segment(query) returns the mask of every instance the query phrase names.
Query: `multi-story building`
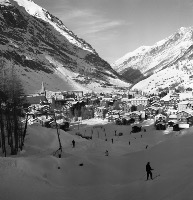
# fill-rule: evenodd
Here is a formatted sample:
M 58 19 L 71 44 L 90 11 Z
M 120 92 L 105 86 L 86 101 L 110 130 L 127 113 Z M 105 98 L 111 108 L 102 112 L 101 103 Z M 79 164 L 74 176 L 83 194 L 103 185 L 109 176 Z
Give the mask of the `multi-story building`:
M 129 116 L 130 118 L 135 120 L 135 122 L 137 122 L 141 121 L 142 117 L 141 115 L 142 115 L 140 112 L 136 111 L 132 112 L 131 112 Z
M 188 109 L 189 101 L 182 101 L 178 103 L 178 112 L 180 112 Z
M 184 110 L 179 112 L 178 112 L 177 116 L 178 122 L 180 128 L 189 128 L 189 126 L 193 124 L 193 110 Z
M 177 107 L 179 102 L 179 99 L 176 94 L 175 98 L 173 95 L 172 97 L 173 93 L 172 95 L 169 94 L 167 95 L 160 100 L 161 105 L 167 108 L 173 108 Z
M 146 106 L 150 103 L 149 102 L 148 98 L 144 97 L 139 97 L 141 98 L 136 98 L 130 99 L 131 105 L 133 105 L 137 106 L 141 104 L 141 105 Z

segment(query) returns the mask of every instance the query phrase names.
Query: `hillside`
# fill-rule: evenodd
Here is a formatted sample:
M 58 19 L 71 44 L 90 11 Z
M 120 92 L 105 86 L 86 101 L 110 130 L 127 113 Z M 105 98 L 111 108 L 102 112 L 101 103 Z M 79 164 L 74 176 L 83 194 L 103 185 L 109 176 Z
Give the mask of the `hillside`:
M 50 129 L 36 125 L 29 125 L 24 148 L 18 156 L 4 158 L 0 157 L 0 175 L 1 179 L 0 186 L 0 191 L 2 195 L 2 199 L 39 200 L 50 200 L 67 199 L 72 200 L 76 199 L 95 200 L 115 200 L 119 199 L 124 200 L 136 200 L 140 199 L 149 200 L 159 200 L 163 199 L 174 200 L 191 200 L 193 193 L 192 189 L 193 183 L 192 169 L 193 162 L 192 158 L 193 142 L 192 128 L 181 131 L 181 133 L 167 130 L 165 131 L 156 131 L 151 120 L 144 121 L 142 125 L 146 127 L 147 132 L 141 132 L 130 135 L 131 126 L 119 126 L 100 120 L 93 119 L 83 121 L 79 131 L 83 134 L 91 134 L 92 127 L 98 125 L 104 126 L 101 128 L 93 128 L 93 140 L 86 140 L 75 135 L 76 127 L 68 133 L 61 130 L 60 134 L 63 150 L 61 159 L 52 155 L 58 148 L 58 141 L 55 129 Z M 149 160 L 153 169 L 153 176 L 161 175 L 153 180 L 145 181 L 146 177 L 145 166 Z M 122 137 L 114 137 L 114 130 L 124 133 Z M 71 142 L 74 138 L 76 142 L 76 146 L 72 149 Z M 109 151 L 109 156 L 105 156 L 104 152 L 107 148 Z M 108 141 L 105 141 L 104 131 L 104 127 Z M 111 142 L 111 138 L 114 138 L 114 143 Z M 127 144 L 130 139 L 131 145 Z M 148 144 L 148 149 L 144 148 Z M 98 131 L 100 137 L 98 139 Z M 81 162 L 84 165 L 80 166 Z
M 167 38 L 162 40 L 158 42 L 152 46 L 144 46 L 140 47 L 134 51 L 127 54 L 112 64 L 113 69 L 114 69 L 120 74 L 124 76 L 127 80 L 132 82 L 135 84 L 139 82 L 134 88 L 139 89 L 145 90 L 147 92 L 151 91 L 155 92 L 160 86 L 162 88 L 181 85 L 188 88 L 191 83 L 189 81 L 189 76 L 191 76 L 193 67 L 193 53 L 192 49 L 193 41 L 193 31 L 192 27 L 187 28 L 181 27 L 178 31 Z M 171 71 L 175 73 L 167 73 Z M 144 80 L 141 83 L 140 80 Z
M 0 0 L 0 55 L 6 62 L 11 61 L 13 66 L 23 83 L 25 89 L 27 93 L 31 93 L 40 89 L 41 83 L 43 80 L 45 83 L 46 89 L 55 91 L 60 90 L 94 90 L 98 88 L 115 85 L 128 86 L 129 84 L 120 80 L 121 77 L 116 73 L 106 61 L 102 59 L 92 47 L 85 41 L 76 35 L 63 24 L 63 22 L 43 8 L 39 6 L 30 0 Z

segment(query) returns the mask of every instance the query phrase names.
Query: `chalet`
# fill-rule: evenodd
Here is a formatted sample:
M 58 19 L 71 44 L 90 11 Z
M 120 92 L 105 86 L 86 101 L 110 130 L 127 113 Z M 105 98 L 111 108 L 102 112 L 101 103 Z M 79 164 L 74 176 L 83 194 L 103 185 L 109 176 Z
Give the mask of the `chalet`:
M 173 97 L 171 96 L 175 94 L 169 95 L 171 94 L 168 94 L 160 100 L 161 105 L 167 108 L 176 108 L 177 107 L 179 102 L 179 98 L 177 97 Z
M 119 118 L 123 115 L 123 111 L 121 110 L 109 110 L 106 116 L 109 121 L 113 121 L 117 119 L 121 119 Z
M 180 112 L 188 109 L 189 102 L 187 101 L 182 101 L 178 103 L 178 112 Z
M 168 123 L 173 122 L 171 123 L 177 124 L 178 122 L 178 116 L 176 114 L 172 114 L 168 116 Z
M 122 98 L 128 98 L 128 94 L 124 93 L 123 95 L 122 93 Z
M 182 121 L 184 121 L 182 120 L 190 117 L 193 116 L 193 110 L 185 110 L 178 112 L 178 114 L 177 115 L 179 120 Z
M 191 126 L 193 122 L 193 110 L 185 110 L 178 112 L 177 116 L 179 125 L 179 128 L 189 128 L 190 124 Z
M 135 97 L 135 96 L 137 93 L 137 91 L 129 91 L 128 94 L 129 98 L 131 95 L 131 97 Z
M 166 116 L 162 114 L 159 114 L 155 116 L 154 119 L 155 123 L 157 121 L 166 121 L 167 120 L 167 116 Z
M 156 102 L 160 101 L 160 97 L 158 96 L 151 96 L 150 99 L 151 102 L 158 101 Z
M 151 106 L 158 107 L 162 107 L 161 103 L 159 101 L 155 101 L 151 103 Z
M 179 110 L 173 109 L 168 109 L 166 113 L 168 115 L 177 115 L 178 111 Z
M 171 94 L 170 95 L 171 100 L 172 99 L 179 100 L 180 98 L 180 94 L 175 92 Z
M 121 102 L 130 103 L 132 101 L 130 99 L 126 98 L 121 98 Z
M 111 98 L 103 98 L 100 102 L 100 106 L 113 105 L 113 99 Z
M 133 111 L 135 112 L 131 112 L 129 116 L 130 118 L 135 120 L 135 122 L 137 122 L 141 121 L 142 117 L 141 118 L 141 113 L 137 111 Z
M 147 116 L 149 117 L 154 116 L 158 114 L 159 114 L 160 110 L 160 109 L 161 108 L 152 106 L 145 109 L 145 111 Z
M 170 98 L 170 94 L 167 94 L 167 95 L 160 99 L 160 102 L 162 106 L 167 106 L 164 104 L 168 104 L 165 102 L 169 102 Z
M 62 92 L 65 98 L 71 98 L 69 97 L 73 98 L 77 97 L 78 98 L 83 97 L 83 91 L 71 90 L 67 91 Z

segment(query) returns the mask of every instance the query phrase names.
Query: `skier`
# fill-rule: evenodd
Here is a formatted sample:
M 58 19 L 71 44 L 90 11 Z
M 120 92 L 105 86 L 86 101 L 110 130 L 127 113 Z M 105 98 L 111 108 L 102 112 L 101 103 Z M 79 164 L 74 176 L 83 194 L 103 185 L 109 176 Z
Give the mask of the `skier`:
M 111 140 L 113 144 L 113 137 Z
M 105 156 L 108 156 L 109 154 L 108 150 L 105 151 Z
M 75 142 L 73 138 L 72 143 L 73 149 L 75 146 Z
M 146 165 L 147 179 L 148 181 L 149 177 L 149 175 L 152 180 L 153 180 L 152 176 L 152 172 L 151 171 L 153 170 L 150 165 L 150 163 L 149 161 Z

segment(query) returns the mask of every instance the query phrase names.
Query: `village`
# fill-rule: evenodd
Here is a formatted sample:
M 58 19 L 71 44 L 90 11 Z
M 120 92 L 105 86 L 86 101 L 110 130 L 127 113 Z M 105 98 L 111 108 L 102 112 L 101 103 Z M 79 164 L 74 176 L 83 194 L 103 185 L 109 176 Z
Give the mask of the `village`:
M 178 93 L 171 89 L 165 96 L 158 94 L 148 95 L 138 91 L 132 91 L 124 90 L 112 93 L 83 93 L 83 91 L 68 91 L 54 92 L 46 90 L 42 82 L 42 87 L 39 93 L 26 96 L 27 103 L 25 109 L 26 114 L 25 121 L 29 124 L 40 124 L 48 128 L 59 128 L 68 131 L 75 126 L 76 126 L 78 130 L 82 120 L 89 119 L 99 119 L 108 120 L 108 122 L 112 122 L 117 125 L 135 125 L 132 131 L 136 132 L 140 131 L 140 123 L 144 120 L 153 119 L 155 128 L 157 130 L 173 129 L 173 131 L 178 131 L 181 129 L 188 128 L 193 125 L 193 95 L 192 91 L 187 91 Z

